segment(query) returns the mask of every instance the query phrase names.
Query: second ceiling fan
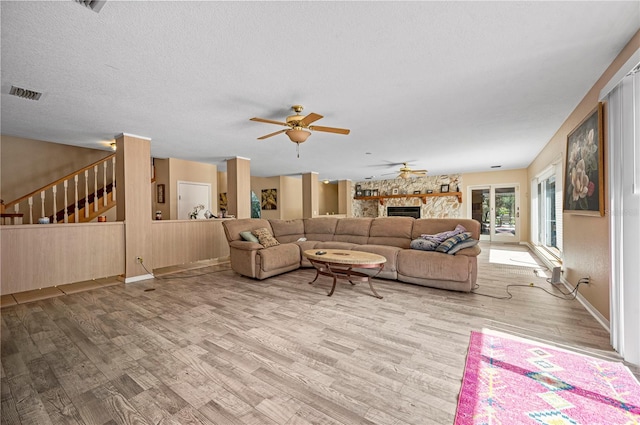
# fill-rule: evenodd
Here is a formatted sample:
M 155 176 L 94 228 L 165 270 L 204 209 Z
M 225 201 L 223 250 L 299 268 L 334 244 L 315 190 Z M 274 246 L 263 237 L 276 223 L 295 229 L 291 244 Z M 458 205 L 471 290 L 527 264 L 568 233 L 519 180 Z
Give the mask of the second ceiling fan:
M 286 133 L 292 142 L 296 143 L 298 147 L 300 143 L 305 142 L 312 133 L 308 130 L 333 133 L 348 135 L 351 131 L 348 129 L 310 125 L 314 122 L 324 117 L 315 113 L 311 113 L 305 116 L 299 114 L 304 109 L 302 105 L 294 105 L 292 108 L 296 115 L 291 115 L 286 118 L 286 122 L 277 121 L 268 119 L 254 117 L 249 120 L 253 121 L 274 124 L 284 126 L 289 128 L 284 129 L 259 137 L 258 140 L 263 140 L 267 138 L 275 136 L 279 134 Z
M 425 176 L 427 172 L 428 171 L 423 169 L 419 170 L 414 170 L 409 167 L 407 162 L 403 162 L 401 167 L 400 168 L 397 172 L 384 174 L 383 175 L 395 174 L 397 173 L 398 174 L 397 178 L 409 179 L 412 175 L 421 176 Z

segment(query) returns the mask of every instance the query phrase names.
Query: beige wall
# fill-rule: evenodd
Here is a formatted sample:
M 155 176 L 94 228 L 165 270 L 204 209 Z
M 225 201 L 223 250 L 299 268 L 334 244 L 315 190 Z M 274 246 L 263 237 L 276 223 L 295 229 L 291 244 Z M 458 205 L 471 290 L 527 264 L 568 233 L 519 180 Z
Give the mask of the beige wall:
M 217 215 L 218 209 L 218 177 L 217 166 L 210 164 L 196 162 L 172 158 L 167 159 L 154 159 L 156 178 L 155 190 L 157 184 L 165 184 L 165 204 L 161 204 L 157 203 L 157 197 L 154 190 L 153 201 L 153 211 L 161 210 L 164 220 L 176 220 L 178 215 L 177 210 L 178 205 L 177 194 L 177 181 L 183 181 L 205 183 L 211 184 L 211 211 Z
M 607 201 L 605 217 L 568 214 L 563 214 L 563 277 L 574 286 L 581 277 L 591 276 L 591 284 L 580 286 L 580 294 L 608 320 L 610 316 L 609 305 L 609 273 L 611 268 L 609 246 L 609 211 Z M 532 162 L 528 168 L 528 180 L 532 179 L 553 162 L 556 158 L 561 157 L 564 165 L 566 158 L 566 144 L 568 134 L 596 107 L 600 91 L 620 68 L 640 46 L 640 31 L 638 31 L 569 116 L 540 153 Z M 608 199 L 608 183 L 605 176 L 605 199 Z M 605 130 L 605 164 L 608 143 Z M 606 124 L 607 109 L 605 104 L 605 122 Z
M 108 156 L 112 154 L 112 150 L 91 149 L 2 135 L 0 139 L 0 196 L 6 204 L 44 186 L 62 177 Z
M 302 218 L 302 179 L 299 178 L 283 176 L 280 180 L 281 181 L 282 197 L 282 212 L 281 219 L 293 219 Z
M 513 170 L 495 171 L 476 173 L 467 173 L 462 175 L 462 184 L 460 188 L 463 195 L 462 210 L 462 216 L 466 218 L 471 218 L 468 208 L 469 202 L 469 194 L 467 190 L 469 186 L 496 185 L 501 184 L 515 184 L 519 185 L 520 195 L 519 194 L 520 210 L 520 241 L 530 241 L 529 208 L 530 202 L 529 187 L 527 169 Z
M 262 192 L 263 189 L 277 189 L 277 210 L 267 210 L 261 209 L 261 218 L 268 219 L 280 219 L 281 217 L 283 205 L 283 197 L 284 193 L 281 189 L 279 176 L 272 177 L 251 177 L 251 190 L 255 193 L 259 200 L 261 200 Z
M 321 182 L 319 184 L 319 215 L 334 214 L 339 214 L 338 201 L 338 185 L 334 183 L 325 184 Z

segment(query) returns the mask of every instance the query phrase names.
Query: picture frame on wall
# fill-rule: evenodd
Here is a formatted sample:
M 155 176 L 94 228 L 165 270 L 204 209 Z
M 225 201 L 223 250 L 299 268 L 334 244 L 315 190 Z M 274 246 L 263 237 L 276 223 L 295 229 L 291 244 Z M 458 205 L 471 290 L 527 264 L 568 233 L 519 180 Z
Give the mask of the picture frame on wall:
M 448 193 L 449 191 L 449 184 L 443 184 L 442 186 L 441 184 L 440 191 L 442 193 Z
M 271 189 L 262 189 L 261 194 L 261 206 L 262 210 L 277 210 L 277 188 Z
M 157 188 L 157 203 L 164 204 L 165 202 L 165 184 L 158 184 L 156 190 Z
M 564 194 L 563 211 L 573 214 L 604 216 L 604 155 L 603 136 L 604 132 L 603 125 L 603 104 L 599 103 L 568 135 L 565 162 Z

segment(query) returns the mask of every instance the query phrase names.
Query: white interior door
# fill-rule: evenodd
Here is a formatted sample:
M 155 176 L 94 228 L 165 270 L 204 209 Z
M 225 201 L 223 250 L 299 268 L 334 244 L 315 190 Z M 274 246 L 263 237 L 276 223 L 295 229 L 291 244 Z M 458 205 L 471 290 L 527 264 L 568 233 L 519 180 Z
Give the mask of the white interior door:
M 209 183 L 178 181 L 177 183 L 178 205 L 178 219 L 181 220 L 190 218 L 190 214 L 198 205 L 202 205 L 203 208 L 199 210 L 197 218 L 200 219 L 204 218 L 204 212 L 211 209 L 211 184 Z

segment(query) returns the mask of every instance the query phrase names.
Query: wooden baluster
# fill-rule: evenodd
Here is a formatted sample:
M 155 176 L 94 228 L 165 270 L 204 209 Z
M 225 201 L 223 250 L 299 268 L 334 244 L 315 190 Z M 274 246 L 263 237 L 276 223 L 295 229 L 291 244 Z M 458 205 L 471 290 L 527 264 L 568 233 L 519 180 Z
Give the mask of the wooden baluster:
M 103 206 L 106 207 L 107 205 L 107 161 L 104 161 L 103 164 Z
M 44 207 L 45 196 L 45 192 L 43 190 L 40 195 L 41 199 L 41 217 L 45 217 L 46 215 Z
M 88 180 L 89 171 L 87 170 L 84 171 L 85 189 L 85 198 L 84 213 L 84 217 L 87 218 L 89 217 L 89 200 L 88 195 L 89 197 Z
M 64 190 L 64 223 L 68 223 L 68 207 L 67 209 L 68 201 L 68 180 L 64 180 L 63 182 Z
M 112 201 L 115 202 L 116 200 L 116 159 L 114 156 L 112 159 Z
M 57 195 L 58 189 L 57 185 L 52 187 L 53 204 L 52 209 L 53 207 L 53 223 L 57 223 Z
M 74 222 L 77 223 L 79 222 L 78 198 L 78 197 L 78 174 L 74 175 L 74 187 L 75 191 L 74 206 Z
M 32 224 L 33 224 L 33 197 L 29 197 L 28 199 L 29 211 L 29 223 Z
M 97 178 L 98 174 L 98 165 L 94 166 L 94 198 L 93 202 L 94 206 L 94 212 L 98 212 L 98 182 Z

